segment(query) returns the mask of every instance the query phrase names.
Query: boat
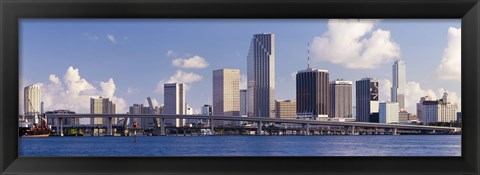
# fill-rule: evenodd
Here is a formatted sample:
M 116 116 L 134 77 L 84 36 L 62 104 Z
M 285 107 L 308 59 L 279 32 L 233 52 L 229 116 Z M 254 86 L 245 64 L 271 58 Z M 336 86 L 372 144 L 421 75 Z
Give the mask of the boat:
M 51 132 L 50 128 L 47 127 L 47 123 L 45 115 L 41 116 L 40 117 L 35 114 L 35 118 L 39 117 L 41 119 L 40 121 L 41 123 L 40 128 L 38 124 L 39 123 L 35 123 L 33 127 L 29 128 L 20 128 L 19 131 L 19 136 L 22 137 L 48 137 L 51 133 Z

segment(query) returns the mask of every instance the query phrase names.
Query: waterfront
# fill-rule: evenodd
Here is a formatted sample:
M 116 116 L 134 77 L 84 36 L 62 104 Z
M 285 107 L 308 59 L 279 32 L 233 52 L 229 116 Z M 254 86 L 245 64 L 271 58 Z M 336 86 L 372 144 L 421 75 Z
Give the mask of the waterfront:
M 133 137 L 55 137 L 33 138 L 19 138 L 19 156 L 461 156 L 461 135 L 364 135 L 360 136 L 178 136 L 154 137 L 138 136 L 136 144 Z

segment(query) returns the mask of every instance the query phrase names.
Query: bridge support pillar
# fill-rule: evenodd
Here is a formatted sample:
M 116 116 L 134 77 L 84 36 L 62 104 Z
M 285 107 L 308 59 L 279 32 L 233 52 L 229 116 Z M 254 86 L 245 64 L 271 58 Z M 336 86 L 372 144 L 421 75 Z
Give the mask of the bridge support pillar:
M 214 124 L 213 126 L 214 120 L 212 119 L 210 119 L 210 128 L 212 135 L 215 135 Z
M 351 130 L 351 135 L 355 135 L 355 127 L 356 126 L 352 125 Z
M 304 124 L 303 123 L 304 134 L 302 135 L 310 135 L 310 124 L 308 123 Z
M 113 120 L 112 117 L 109 117 L 108 120 L 108 126 L 107 131 L 108 129 L 108 135 L 111 135 L 109 136 L 113 135 L 113 133 L 112 120 Z
M 257 123 L 257 128 L 256 135 L 261 135 L 262 133 L 262 123 L 263 122 L 259 121 Z
M 165 132 L 165 118 L 161 118 L 160 127 L 160 131 L 161 129 L 160 134 L 161 136 L 165 136 L 166 135 Z
M 59 122 L 60 126 L 59 131 L 60 129 L 60 136 L 64 136 L 63 131 L 63 118 L 59 118 Z
M 393 135 L 397 135 L 397 128 L 393 128 L 393 132 L 392 133 Z

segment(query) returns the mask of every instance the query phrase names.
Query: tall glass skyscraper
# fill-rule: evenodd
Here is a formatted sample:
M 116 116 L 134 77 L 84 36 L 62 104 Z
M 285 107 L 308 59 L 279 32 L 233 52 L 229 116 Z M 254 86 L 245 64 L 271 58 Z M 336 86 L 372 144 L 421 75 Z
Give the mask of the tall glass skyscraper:
M 378 122 L 379 109 L 378 92 L 379 83 L 377 79 L 369 77 L 356 81 L 356 121 L 361 122 Z
M 185 114 L 185 109 L 186 105 L 185 100 L 185 87 L 183 83 L 167 83 L 165 84 L 164 85 L 164 109 L 163 113 L 166 114 Z M 184 126 L 185 124 L 185 119 L 180 119 L 176 118 L 178 119 L 166 119 L 165 121 L 166 125 L 170 125 L 179 127 L 180 126 Z
M 313 69 L 309 67 L 305 70 L 299 71 L 296 75 L 296 87 L 297 109 L 297 113 L 298 117 L 303 118 L 318 120 L 327 120 L 330 108 L 329 99 L 330 101 L 329 80 L 329 75 L 328 70 Z
M 392 72 L 393 70 L 392 77 L 392 85 L 393 83 L 391 90 L 391 101 L 394 102 L 398 102 L 400 111 L 405 109 L 405 95 L 406 81 L 405 62 L 401 60 L 396 60 L 392 66 Z
M 260 34 L 254 34 L 251 42 L 247 62 L 248 62 L 247 69 L 247 77 L 248 109 L 248 116 L 261 117 L 275 117 L 275 42 L 275 36 L 271 33 L 264 33 Z

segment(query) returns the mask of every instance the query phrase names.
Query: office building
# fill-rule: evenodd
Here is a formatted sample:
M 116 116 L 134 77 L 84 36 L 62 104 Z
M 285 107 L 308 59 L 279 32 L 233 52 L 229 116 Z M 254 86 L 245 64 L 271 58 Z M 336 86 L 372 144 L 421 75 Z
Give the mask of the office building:
M 185 114 L 185 88 L 183 83 L 168 83 L 164 84 L 164 114 Z M 177 118 L 178 119 L 166 119 L 165 122 L 166 125 L 179 127 L 185 125 L 185 119 L 181 119 Z
M 247 103 L 248 101 L 247 98 L 248 100 L 247 90 L 245 89 L 241 89 L 240 92 L 240 116 L 245 117 L 243 116 L 247 116 L 247 105 L 248 107 Z
M 379 123 L 394 124 L 398 124 L 399 122 L 399 104 L 396 102 L 383 102 L 379 104 Z
M 330 83 L 330 111 L 329 118 L 353 118 L 352 113 L 352 81 L 347 81 L 340 79 L 336 79 L 338 80 L 332 81 Z
M 104 98 L 100 97 L 98 98 L 90 98 L 90 114 L 115 114 L 116 112 L 116 107 L 114 103 L 107 98 Z M 106 118 L 92 118 L 91 120 L 91 124 L 108 124 L 109 122 L 110 121 Z M 113 117 L 112 121 L 113 125 L 117 123 L 117 119 Z
M 248 107 L 247 106 L 248 116 L 261 117 L 274 117 L 275 115 L 275 75 L 275 35 L 271 33 L 263 33 L 261 34 L 254 34 L 251 42 L 247 60 L 247 77 Z
M 391 97 L 391 101 L 394 102 L 398 102 L 400 110 L 403 111 L 405 110 L 405 99 L 406 81 L 406 77 L 405 62 L 401 60 L 396 60 L 392 66 L 392 78 Z
M 420 101 L 417 105 L 417 115 L 420 120 L 426 125 L 433 122 L 448 122 L 457 121 L 457 116 L 458 108 L 457 104 L 451 103 L 448 99 L 448 93 L 444 92 L 442 99 L 435 100 L 431 100 L 431 98 L 424 98 L 422 97 Z
M 202 106 L 202 115 L 213 115 L 213 110 L 212 105 L 204 104 L 206 105 Z M 208 125 L 210 124 L 208 119 L 201 119 L 201 124 Z
M 399 121 L 397 122 L 402 123 L 407 123 L 409 119 L 410 113 L 406 112 L 408 111 L 400 110 L 399 115 Z
M 240 91 L 239 87 L 240 79 L 240 71 L 237 69 L 222 69 L 218 70 L 213 70 L 213 93 L 212 91 L 213 98 L 213 115 L 226 116 L 240 116 Z M 236 122 L 231 122 L 215 121 L 213 125 L 221 125 L 232 124 Z
M 47 116 L 47 125 L 58 126 L 60 125 L 59 119 L 57 118 L 48 118 L 48 115 L 53 114 L 77 114 L 73 111 L 67 110 L 55 110 L 53 111 L 46 111 L 45 113 Z M 63 125 L 76 125 L 80 124 L 80 119 L 78 118 L 66 118 L 62 120 Z
M 457 112 L 457 121 L 461 123 L 462 121 L 462 112 Z
M 356 81 L 356 120 L 359 122 L 379 122 L 378 116 L 379 118 L 378 109 L 379 111 L 378 93 L 378 89 L 379 81 L 374 78 L 367 77 L 360 80 Z
M 25 87 L 24 90 L 24 115 L 32 115 L 36 114 L 40 115 L 41 111 L 41 102 L 42 104 L 41 95 L 41 89 L 39 85 L 33 84 L 35 85 L 30 85 Z
M 276 115 L 275 116 L 276 118 L 289 119 L 296 119 L 297 117 L 296 111 L 297 112 L 296 108 L 297 108 L 296 104 L 296 100 L 276 100 L 275 111 Z
M 327 70 L 312 69 L 309 66 L 306 70 L 298 71 L 296 75 L 296 89 L 297 111 L 297 116 L 302 119 L 324 120 L 328 120 L 330 98 L 329 97 L 330 93 L 329 88 L 329 74 Z

